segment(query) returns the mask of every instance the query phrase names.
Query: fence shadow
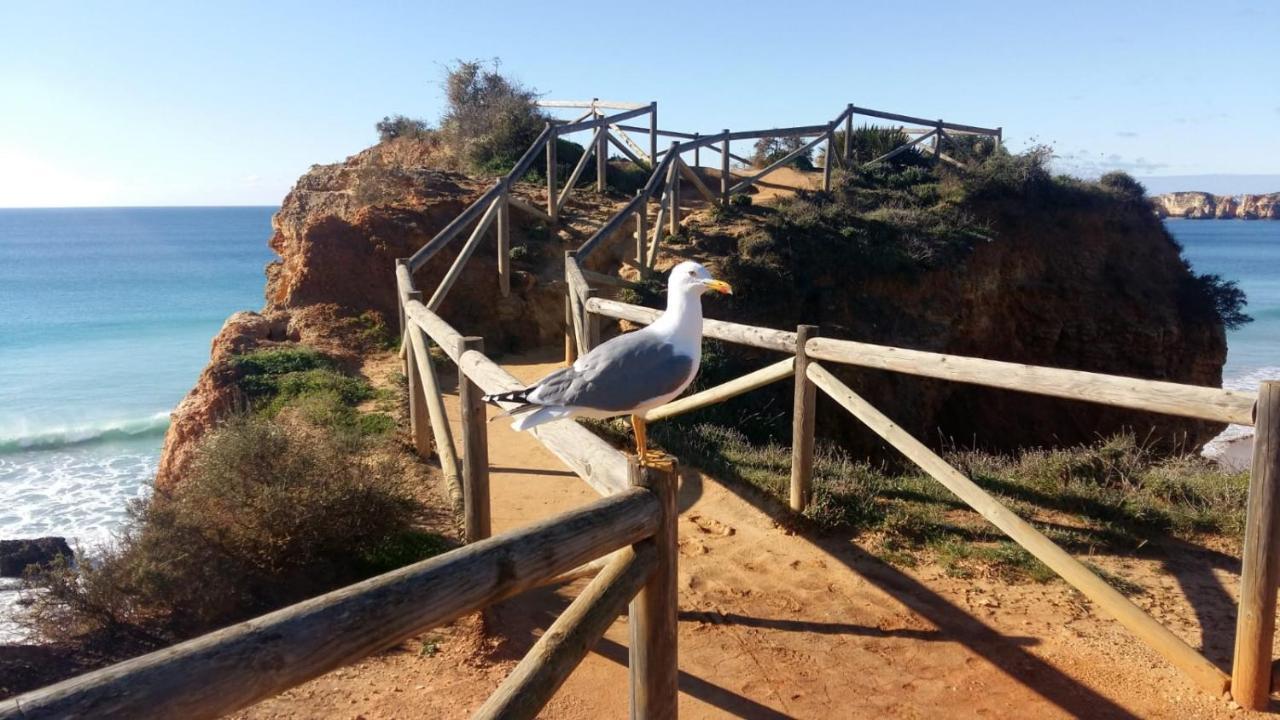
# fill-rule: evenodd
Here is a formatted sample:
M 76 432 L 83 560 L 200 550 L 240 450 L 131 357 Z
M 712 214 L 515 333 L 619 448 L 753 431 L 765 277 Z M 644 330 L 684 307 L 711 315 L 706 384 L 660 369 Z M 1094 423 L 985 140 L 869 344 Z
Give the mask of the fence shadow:
M 1138 718 L 1134 714 L 1027 650 L 1027 639 L 1006 636 L 912 577 L 864 551 L 850 537 L 837 534 L 822 535 L 798 525 L 797 518 L 789 508 L 761 492 L 740 478 L 721 478 L 724 487 L 782 525 L 796 530 L 796 536 L 810 543 L 935 626 L 940 637 L 923 639 L 944 639 L 960 643 L 995 666 L 1001 671 L 1071 716 L 1112 719 Z M 702 476 L 697 470 L 685 468 L 682 474 L 682 496 L 687 484 L 691 493 L 702 494 Z

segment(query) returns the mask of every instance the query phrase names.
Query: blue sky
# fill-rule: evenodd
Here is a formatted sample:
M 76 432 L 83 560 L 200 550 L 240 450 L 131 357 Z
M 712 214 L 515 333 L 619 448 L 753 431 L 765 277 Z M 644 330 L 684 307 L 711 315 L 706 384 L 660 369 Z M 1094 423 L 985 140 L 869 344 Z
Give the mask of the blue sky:
M 402 113 L 434 120 L 441 113 L 440 79 L 452 59 L 501 57 L 504 69 L 552 98 L 602 98 L 659 102 L 662 127 L 704 131 L 817 123 L 833 117 L 846 103 L 1003 129 L 1015 149 L 1036 142 L 1055 145 L 1060 169 L 1087 175 L 1118 167 L 1140 176 L 1271 175 L 1221 181 L 1235 191 L 1280 191 L 1280 85 L 1273 80 L 1280 49 L 1280 2 L 1028 2 L 644 3 L 619 6 L 559 1 L 552 3 L 446 2 L 5 3 L 0 10 L 0 206 L 276 204 L 309 165 L 337 161 L 374 141 L 373 123 L 385 114 Z

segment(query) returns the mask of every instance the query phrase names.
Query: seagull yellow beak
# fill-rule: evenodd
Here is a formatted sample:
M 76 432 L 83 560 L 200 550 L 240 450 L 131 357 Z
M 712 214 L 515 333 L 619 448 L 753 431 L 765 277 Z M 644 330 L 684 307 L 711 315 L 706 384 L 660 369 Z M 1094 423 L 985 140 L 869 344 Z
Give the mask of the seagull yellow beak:
M 705 286 L 720 293 L 725 294 L 732 295 L 733 293 L 732 287 L 726 282 L 719 280 L 708 280 L 703 282 Z

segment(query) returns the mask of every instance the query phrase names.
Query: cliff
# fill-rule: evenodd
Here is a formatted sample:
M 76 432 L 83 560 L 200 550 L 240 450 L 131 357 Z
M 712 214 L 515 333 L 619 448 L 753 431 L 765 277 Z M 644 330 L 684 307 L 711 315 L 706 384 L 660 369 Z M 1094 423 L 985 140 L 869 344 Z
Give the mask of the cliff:
M 396 259 L 409 257 L 488 186 L 458 173 L 439 171 L 435 145 L 428 140 L 404 138 L 376 145 L 340 163 L 313 166 L 288 193 L 274 219 L 269 245 L 279 257 L 266 268 L 266 303 L 262 313 L 233 314 L 212 344 L 211 360 L 196 384 L 173 413 L 157 475 L 157 487 L 162 489 L 179 480 L 189 465 L 197 439 L 240 404 L 232 356 L 260 347 L 295 341 L 316 347 L 352 367 L 368 348 L 364 331 L 371 323 L 399 327 L 393 270 Z M 477 252 L 440 310 L 463 332 L 486 337 L 487 347 L 496 352 L 551 343 L 560 337 L 562 317 L 562 256 L 560 239 L 518 212 L 512 212 L 513 275 L 511 296 L 503 299 L 498 290 L 495 242 L 485 243 Z M 420 287 L 435 287 L 457 255 L 461 240 L 442 251 L 414 277 Z
M 1193 219 L 1280 219 L 1280 193 L 1258 194 L 1248 194 L 1241 196 L 1224 196 L 1195 191 L 1162 194 L 1151 197 L 1151 204 L 1157 216 L 1161 218 L 1171 217 Z

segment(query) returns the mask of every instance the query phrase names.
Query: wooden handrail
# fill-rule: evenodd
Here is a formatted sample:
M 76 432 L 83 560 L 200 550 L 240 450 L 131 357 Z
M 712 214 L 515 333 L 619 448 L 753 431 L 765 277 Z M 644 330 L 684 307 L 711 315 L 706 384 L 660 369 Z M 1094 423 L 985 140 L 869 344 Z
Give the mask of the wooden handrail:
M 850 106 L 853 114 L 908 123 L 921 124 L 936 128 L 940 126 L 945 130 L 952 130 L 974 134 L 991 135 L 997 135 L 999 131 L 995 129 L 944 122 L 934 119 L 928 119 L 880 111 L 854 106 Z
M 703 336 L 754 347 L 795 354 L 796 333 L 748 325 L 710 319 L 703 319 Z M 596 297 L 585 304 L 588 312 L 644 324 L 652 323 L 662 314 L 659 310 Z
M 810 363 L 807 370 L 808 377 L 829 396 L 940 483 L 1110 615 L 1208 691 L 1218 696 L 1228 688 L 1229 677 L 1183 641 L 1028 523 L 1019 517 L 911 435 L 903 430 L 819 364 Z
M 653 541 L 645 541 L 615 553 L 597 576 L 543 634 L 502 684 L 472 716 L 472 720 L 533 720 L 645 583 L 656 565 L 657 554 Z
M 648 104 L 639 108 L 614 114 L 553 127 L 556 136 L 560 136 L 620 123 L 625 120 L 648 114 L 651 108 Z
M 1244 392 L 1158 381 L 915 350 L 827 338 L 815 338 L 807 342 L 806 349 L 811 358 L 915 375 L 1166 414 L 1198 418 L 1211 421 L 1252 425 L 1255 396 Z
M 626 490 L 562 514 L 177 645 L 0 702 L 0 719 L 139 717 L 182 720 L 219 717 L 470 612 L 515 595 L 595 558 L 651 537 L 659 527 L 660 503 L 651 491 L 639 488 Z
M 946 354 L 828 338 L 813 338 L 805 346 L 810 358 L 907 374 L 999 388 L 1144 411 L 1252 426 L 1256 396 L 1246 392 L 1160 381 Z M 750 346 L 791 353 L 795 352 L 795 333 L 704 318 L 704 336 Z M 652 323 L 661 314 L 659 310 L 598 298 L 587 302 L 587 312 L 644 324 Z
M 787 358 L 711 388 L 686 396 L 645 412 L 642 419 L 651 422 L 666 419 L 718 403 L 780 380 L 789 376 L 794 372 L 794 358 Z
M 601 495 L 607 495 L 623 491 L 627 486 L 627 457 L 594 434 L 572 421 L 558 421 L 537 427 L 528 431 Z M 462 353 L 458 351 L 462 336 L 442 319 L 419 302 L 411 301 L 406 304 L 406 317 L 425 331 L 451 358 L 464 373 L 489 395 L 522 388 L 526 385 L 481 353 L 473 351 Z

